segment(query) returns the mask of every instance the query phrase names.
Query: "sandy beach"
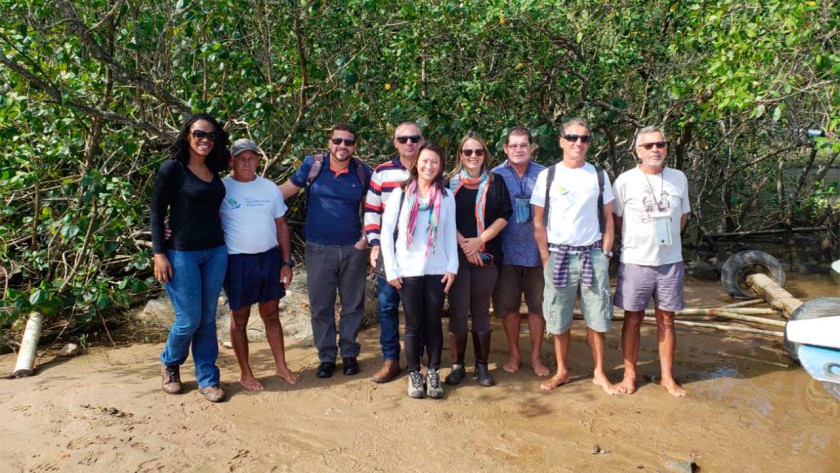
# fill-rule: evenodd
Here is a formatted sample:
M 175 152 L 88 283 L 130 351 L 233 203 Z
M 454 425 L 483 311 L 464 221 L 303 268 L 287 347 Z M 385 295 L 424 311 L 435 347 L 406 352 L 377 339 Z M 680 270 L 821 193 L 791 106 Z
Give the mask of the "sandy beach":
M 573 382 L 549 393 L 539 390 L 539 379 L 526 364 L 516 375 L 501 370 L 506 354 L 501 327 L 495 319 L 491 367 L 499 385 L 484 389 L 469 378 L 455 388 L 447 386 L 444 400 L 413 400 L 406 396 L 406 376 L 380 386 L 369 379 L 381 362 L 377 326 L 360 334 L 362 374 L 352 377 L 339 373 L 325 381 L 314 376 L 318 356 L 308 342 L 289 341 L 287 353 L 290 367 L 303 373 L 301 382 L 293 387 L 276 377 L 267 343 L 252 343 L 252 366 L 267 388 L 264 392 L 246 392 L 237 385 L 238 370 L 232 350 L 222 348 L 219 361 L 227 402 L 211 405 L 197 391 L 190 360 L 181 370 L 186 393 L 171 396 L 160 391 L 159 344 L 137 344 L 116 348 L 94 348 L 84 355 L 66 360 L 44 356 L 35 377 L 0 382 L 0 471 L 292 471 L 296 472 L 393 471 L 691 471 L 783 471 L 836 472 L 840 467 L 840 404 L 787 357 L 780 339 L 679 327 L 675 374 L 690 394 L 684 399 L 671 398 L 657 382 L 655 326 L 644 325 L 640 364 L 643 382 L 636 394 L 610 397 L 591 382 L 591 359 L 581 321 L 575 322 L 570 356 Z M 616 382 L 621 378 L 620 321 L 607 336 L 607 374 Z M 697 284 L 689 289 L 689 306 L 708 306 L 726 303 L 719 290 Z M 15 364 L 13 355 L 0 356 L 0 371 L 9 373 Z M 550 368 L 556 367 L 548 343 L 542 353 Z M 527 334 L 522 335 L 522 347 L 528 347 Z M 449 353 L 445 348 L 443 361 L 448 367 Z M 467 359 L 471 377 L 471 347 Z

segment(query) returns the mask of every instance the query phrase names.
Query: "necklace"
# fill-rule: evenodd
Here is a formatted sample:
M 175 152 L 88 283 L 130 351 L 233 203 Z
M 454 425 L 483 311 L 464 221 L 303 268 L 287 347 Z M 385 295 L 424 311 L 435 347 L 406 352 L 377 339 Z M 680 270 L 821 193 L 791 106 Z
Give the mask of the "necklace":
M 659 200 L 657 198 L 648 176 L 648 174 L 643 172 L 653 199 L 655 204 L 657 208 L 660 212 L 664 212 L 666 209 L 662 207 Z M 661 198 L 664 188 L 665 167 L 663 169 L 661 175 L 661 185 L 659 194 Z

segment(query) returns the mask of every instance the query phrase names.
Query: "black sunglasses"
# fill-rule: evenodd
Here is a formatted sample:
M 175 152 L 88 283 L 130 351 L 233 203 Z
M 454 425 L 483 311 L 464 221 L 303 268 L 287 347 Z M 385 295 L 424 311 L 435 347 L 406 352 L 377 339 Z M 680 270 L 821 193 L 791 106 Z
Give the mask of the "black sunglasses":
M 589 143 L 591 139 L 591 135 L 582 135 L 570 134 L 568 135 L 563 135 L 563 139 L 564 139 L 573 143 L 577 141 L 579 138 L 582 143 L 587 144 Z
M 484 156 L 486 150 L 482 149 L 462 149 L 462 154 L 467 157 L 471 157 L 473 154 L 474 151 L 476 153 L 474 154 L 478 157 Z
M 192 136 L 196 139 L 207 139 L 210 141 L 215 141 L 217 134 L 216 132 L 206 132 L 198 129 L 191 132 Z
M 401 144 L 406 144 L 407 141 L 411 141 L 413 143 L 418 143 L 422 138 L 422 136 L 416 135 L 412 135 L 410 136 L 406 136 L 396 137 L 396 140 Z
M 659 149 L 663 149 L 667 147 L 667 142 L 663 141 L 659 142 L 654 142 L 642 144 L 638 145 L 646 150 L 650 150 L 655 147 Z
M 335 145 L 339 145 L 343 142 L 345 145 L 350 146 L 354 146 L 357 140 L 353 139 L 333 138 L 331 138 L 331 142 Z

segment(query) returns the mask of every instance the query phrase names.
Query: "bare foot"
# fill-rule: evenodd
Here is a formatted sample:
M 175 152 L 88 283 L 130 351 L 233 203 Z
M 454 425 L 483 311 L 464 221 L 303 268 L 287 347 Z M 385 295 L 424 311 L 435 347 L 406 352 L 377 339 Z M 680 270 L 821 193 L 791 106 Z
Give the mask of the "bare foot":
M 531 365 L 536 375 L 542 377 L 550 375 L 550 370 L 544 365 L 540 357 L 532 358 Z
M 507 372 L 514 373 L 520 370 L 521 364 L 520 357 L 511 355 L 508 360 L 503 366 L 503 369 Z
M 617 392 L 625 394 L 633 394 L 636 390 L 635 377 L 625 375 L 621 383 L 616 386 Z
M 558 371 L 554 376 L 547 380 L 540 383 L 540 388 L 543 390 L 552 390 L 564 384 L 568 383 L 570 378 L 568 372 L 562 372 Z
M 680 386 L 674 379 L 669 379 L 667 380 L 663 378 L 661 384 L 672 396 L 679 397 L 684 397 L 687 395 L 687 391 Z
M 244 376 L 244 375 L 240 377 L 239 382 L 245 390 L 254 391 L 264 390 L 264 387 L 258 380 L 251 376 Z
M 610 395 L 614 395 L 619 392 L 615 385 L 609 382 L 608 378 L 603 374 L 594 374 L 592 382 L 601 387 L 606 393 Z
M 300 379 L 300 375 L 291 371 L 287 367 L 281 368 L 283 369 L 278 368 L 275 373 L 290 384 L 296 384 Z

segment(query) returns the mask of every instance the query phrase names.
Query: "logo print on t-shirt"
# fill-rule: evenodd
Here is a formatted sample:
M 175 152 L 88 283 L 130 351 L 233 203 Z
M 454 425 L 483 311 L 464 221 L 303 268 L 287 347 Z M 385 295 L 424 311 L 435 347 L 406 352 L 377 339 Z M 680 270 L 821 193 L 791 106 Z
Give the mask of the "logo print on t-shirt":
M 231 209 L 237 209 L 241 207 L 241 204 L 238 203 L 236 199 L 231 198 L 227 198 L 226 200 L 228 204 Z
M 652 221 L 652 214 L 665 212 L 671 207 L 670 195 L 666 190 L 662 190 L 658 198 L 654 198 L 653 192 L 649 187 L 643 191 L 642 204 L 644 208 L 641 218 L 642 223 L 647 223 Z

